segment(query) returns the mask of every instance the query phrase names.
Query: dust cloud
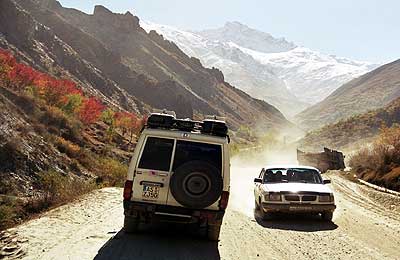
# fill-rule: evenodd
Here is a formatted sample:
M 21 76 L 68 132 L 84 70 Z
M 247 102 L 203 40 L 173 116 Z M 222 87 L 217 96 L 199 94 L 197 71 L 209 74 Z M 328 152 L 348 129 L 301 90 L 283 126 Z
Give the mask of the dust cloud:
M 257 178 L 262 168 L 268 165 L 287 164 L 297 165 L 297 158 L 296 147 L 292 145 L 276 144 L 274 145 L 268 145 L 241 149 L 239 153 L 231 158 L 231 198 L 229 207 L 244 214 L 249 217 L 254 219 L 254 197 L 253 193 L 254 185 L 254 178 Z

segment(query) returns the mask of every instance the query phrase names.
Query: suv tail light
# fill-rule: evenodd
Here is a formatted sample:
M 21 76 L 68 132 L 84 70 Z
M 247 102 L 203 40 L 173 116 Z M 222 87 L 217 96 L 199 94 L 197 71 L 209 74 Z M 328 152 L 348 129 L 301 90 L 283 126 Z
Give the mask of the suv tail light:
M 130 200 L 132 195 L 132 193 L 133 181 L 128 180 L 125 182 L 123 196 L 124 200 Z
M 221 195 L 221 198 L 219 202 L 219 208 L 222 209 L 226 209 L 228 204 L 229 196 L 229 192 L 227 191 L 223 191 Z

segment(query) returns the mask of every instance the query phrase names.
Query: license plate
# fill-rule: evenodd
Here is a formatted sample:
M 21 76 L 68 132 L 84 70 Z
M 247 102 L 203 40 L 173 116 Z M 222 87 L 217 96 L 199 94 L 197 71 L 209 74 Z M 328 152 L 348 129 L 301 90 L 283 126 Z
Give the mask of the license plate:
M 298 211 L 306 211 L 310 209 L 310 207 L 308 206 L 291 206 L 290 205 L 289 210 Z
M 158 199 L 160 191 L 160 187 L 158 186 L 153 186 L 143 185 L 143 188 L 142 197 L 148 199 Z

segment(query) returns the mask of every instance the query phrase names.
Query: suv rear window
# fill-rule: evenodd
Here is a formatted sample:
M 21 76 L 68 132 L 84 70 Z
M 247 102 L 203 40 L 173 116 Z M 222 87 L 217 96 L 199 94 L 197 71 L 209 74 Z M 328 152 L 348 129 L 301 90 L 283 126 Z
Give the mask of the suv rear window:
M 169 139 L 152 137 L 148 137 L 141 157 L 138 167 L 142 169 L 147 169 L 165 171 L 169 171 L 171 158 L 174 144 L 174 139 Z
M 221 171 L 222 167 L 222 150 L 221 145 L 218 145 L 203 143 L 177 140 L 173 170 L 174 170 L 183 164 L 190 161 L 196 160 L 205 161 L 213 165 Z

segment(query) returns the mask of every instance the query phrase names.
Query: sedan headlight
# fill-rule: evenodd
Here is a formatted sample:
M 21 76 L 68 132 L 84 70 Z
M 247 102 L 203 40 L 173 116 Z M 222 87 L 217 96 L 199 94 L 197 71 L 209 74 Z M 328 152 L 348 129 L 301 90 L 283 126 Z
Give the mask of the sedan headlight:
M 265 193 L 265 197 L 264 195 L 266 201 L 280 201 L 282 200 L 281 195 L 280 193 L 267 193 L 266 195 Z
M 333 194 L 327 194 L 325 195 L 320 195 L 319 198 L 319 202 L 333 202 L 334 200 Z

